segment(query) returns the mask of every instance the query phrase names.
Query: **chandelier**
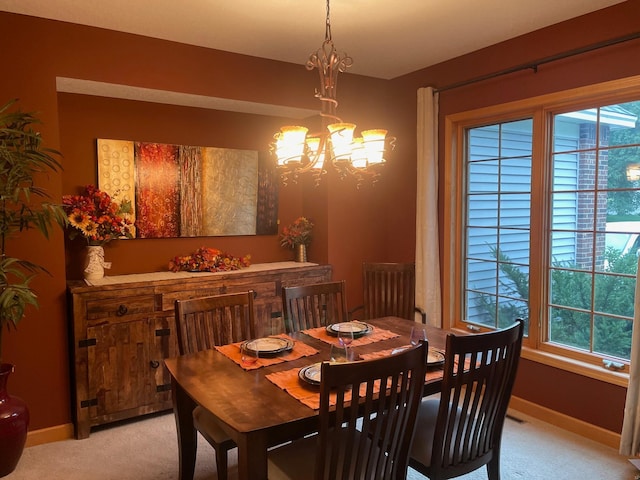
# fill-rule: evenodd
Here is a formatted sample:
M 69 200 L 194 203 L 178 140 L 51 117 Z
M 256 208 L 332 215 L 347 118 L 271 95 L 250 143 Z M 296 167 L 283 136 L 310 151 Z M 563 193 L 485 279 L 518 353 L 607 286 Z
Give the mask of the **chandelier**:
M 287 185 L 289 179 L 295 182 L 299 175 L 309 172 L 314 176 L 316 186 L 320 183 L 321 177 L 327 172 L 326 165 L 331 164 L 337 171 L 341 179 L 351 176 L 356 177 L 358 189 L 367 177 L 375 184 L 385 161 L 385 150 L 393 150 L 395 143 L 395 137 L 387 137 L 387 130 L 375 129 L 362 131 L 360 137 L 354 137 L 355 124 L 343 122 L 336 114 L 338 103 L 336 99 L 337 81 L 338 73 L 343 72 L 353 64 L 352 57 L 337 52 L 332 41 L 330 18 L 330 4 L 327 0 L 325 39 L 321 47 L 310 55 L 306 65 L 307 70 L 318 69 L 320 80 L 320 88 L 315 95 L 321 102 L 320 116 L 322 123 L 322 132 L 312 133 L 305 126 L 284 126 L 275 135 L 270 149 L 277 159 L 277 166 L 283 180 L 283 184 Z

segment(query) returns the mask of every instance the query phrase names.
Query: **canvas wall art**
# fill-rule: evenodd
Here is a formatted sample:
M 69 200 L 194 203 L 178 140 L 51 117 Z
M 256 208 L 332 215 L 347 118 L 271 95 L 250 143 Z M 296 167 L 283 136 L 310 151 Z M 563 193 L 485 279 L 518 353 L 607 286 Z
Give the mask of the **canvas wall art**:
M 135 238 L 156 238 L 243 235 L 277 235 L 278 177 L 275 167 L 265 153 L 249 150 L 163 144 L 107 139 L 98 139 L 98 186 L 120 201 L 129 200 L 133 207 L 133 219 L 135 223 Z

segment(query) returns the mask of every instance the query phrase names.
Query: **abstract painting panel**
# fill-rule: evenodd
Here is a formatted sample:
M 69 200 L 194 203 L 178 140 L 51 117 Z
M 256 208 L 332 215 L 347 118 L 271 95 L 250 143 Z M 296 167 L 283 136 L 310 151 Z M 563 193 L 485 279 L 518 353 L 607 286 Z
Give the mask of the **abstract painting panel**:
M 209 236 L 232 235 L 256 235 L 256 226 L 258 174 L 258 151 L 234 150 L 215 148 L 205 148 L 203 163 L 203 187 L 202 191 L 204 208 L 202 221 L 203 229 L 203 235 Z
M 136 189 L 136 222 L 137 238 L 153 238 L 176 237 L 180 236 L 179 208 L 180 204 L 180 193 L 178 147 L 174 145 L 135 142 Z
M 241 235 L 273 235 L 277 233 L 278 177 L 272 161 L 265 155 L 258 151 L 150 143 L 118 140 L 98 139 L 98 170 L 99 188 L 113 195 L 117 192 L 116 200 L 129 199 L 134 207 L 136 238 L 154 238 Z
M 134 155 L 134 142 L 130 141 L 114 140 L 110 140 L 106 141 L 98 140 L 98 185 L 100 189 L 107 192 L 120 204 L 125 201 L 130 203 L 132 211 L 129 216 L 132 221 L 135 219 L 135 178 Z M 135 226 L 132 231 L 135 237 Z

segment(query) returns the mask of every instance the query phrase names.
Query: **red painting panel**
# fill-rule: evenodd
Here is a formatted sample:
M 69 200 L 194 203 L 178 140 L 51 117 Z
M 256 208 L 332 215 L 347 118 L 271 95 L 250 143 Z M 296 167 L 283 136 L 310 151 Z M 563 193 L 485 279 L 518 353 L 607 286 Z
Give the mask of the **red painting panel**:
M 179 216 L 180 194 L 179 181 L 180 175 L 178 157 L 178 146 L 174 145 L 135 142 L 136 170 L 136 217 L 137 238 L 163 238 L 180 236 L 180 223 Z

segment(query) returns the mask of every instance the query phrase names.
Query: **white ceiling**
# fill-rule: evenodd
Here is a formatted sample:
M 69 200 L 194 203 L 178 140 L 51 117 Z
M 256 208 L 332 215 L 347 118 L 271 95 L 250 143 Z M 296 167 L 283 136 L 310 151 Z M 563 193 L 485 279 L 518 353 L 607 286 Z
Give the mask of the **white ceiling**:
M 333 0 L 331 7 L 332 38 L 338 51 L 347 53 L 355 60 L 350 72 L 385 79 L 393 78 L 562 21 L 619 3 L 624 0 Z M 325 38 L 326 0 L 0 0 L 0 10 L 82 24 L 304 65 L 310 53 L 318 49 Z

